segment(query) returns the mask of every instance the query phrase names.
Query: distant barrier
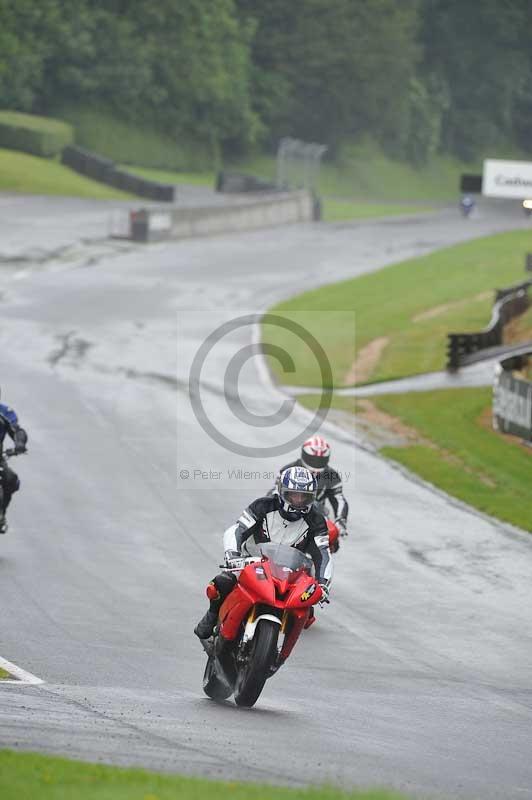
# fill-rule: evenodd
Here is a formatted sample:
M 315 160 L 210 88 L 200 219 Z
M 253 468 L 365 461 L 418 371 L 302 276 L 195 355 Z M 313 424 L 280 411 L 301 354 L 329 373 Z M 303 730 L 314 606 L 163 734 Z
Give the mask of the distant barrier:
M 482 192 L 482 175 L 470 174 L 462 174 L 460 180 L 460 191 L 467 194 L 480 193 Z
M 164 184 L 149 180 L 117 168 L 113 161 L 76 146 L 66 146 L 62 152 L 62 163 L 74 170 L 95 180 L 132 194 L 156 201 L 174 203 L 176 186 Z
M 532 348 L 525 353 L 501 360 L 495 370 L 493 393 L 493 428 L 501 432 L 516 435 L 528 442 L 532 442 L 532 382 L 523 378 L 514 376 L 513 372 L 522 370 L 532 363 Z
M 528 291 L 532 283 L 532 279 L 517 285 L 496 291 L 492 315 L 489 325 L 483 331 L 470 333 L 448 333 L 447 362 L 447 370 L 454 371 L 461 367 L 479 360 L 478 355 L 480 351 L 502 345 L 504 326 L 513 318 L 527 310 L 530 304 Z
M 204 208 L 183 208 L 176 206 L 170 209 L 158 208 L 145 208 L 130 213 L 130 239 L 141 242 L 148 242 L 166 239 L 178 239 L 199 236 L 204 236 L 257 229 L 281 225 L 312 221 L 314 217 L 314 199 L 311 193 L 306 191 L 283 193 L 246 203 Z

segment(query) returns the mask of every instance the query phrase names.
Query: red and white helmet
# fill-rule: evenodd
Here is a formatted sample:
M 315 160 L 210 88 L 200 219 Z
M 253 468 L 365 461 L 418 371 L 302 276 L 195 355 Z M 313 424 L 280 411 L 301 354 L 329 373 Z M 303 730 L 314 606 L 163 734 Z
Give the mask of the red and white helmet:
M 319 436 L 313 436 L 302 445 L 301 458 L 303 465 L 314 472 L 321 472 L 327 467 L 330 455 L 330 447 L 327 441 L 323 438 Z

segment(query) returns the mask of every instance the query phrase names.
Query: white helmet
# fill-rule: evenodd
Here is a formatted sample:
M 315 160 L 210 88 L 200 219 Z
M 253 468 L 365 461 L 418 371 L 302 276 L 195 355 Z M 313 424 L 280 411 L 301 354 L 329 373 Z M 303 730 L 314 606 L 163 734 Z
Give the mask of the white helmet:
M 330 454 L 330 447 L 326 440 L 320 436 L 314 436 L 303 443 L 301 454 L 301 460 L 306 467 L 314 472 L 322 472 L 328 465 Z
M 304 467 L 295 466 L 287 468 L 281 473 L 278 483 L 278 490 L 281 506 L 281 513 L 286 519 L 293 520 L 297 520 L 303 515 L 309 512 L 316 497 L 317 485 L 316 480 L 311 472 Z

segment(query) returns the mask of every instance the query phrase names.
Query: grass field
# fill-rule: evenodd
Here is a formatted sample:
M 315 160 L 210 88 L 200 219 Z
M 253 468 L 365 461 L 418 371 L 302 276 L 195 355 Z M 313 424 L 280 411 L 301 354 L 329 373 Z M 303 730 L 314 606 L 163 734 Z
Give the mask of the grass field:
M 490 387 L 478 389 L 458 389 L 374 397 L 370 400 L 380 410 L 411 428 L 416 435 L 403 446 L 383 447 L 381 452 L 447 493 L 488 514 L 532 532 L 532 504 L 529 500 L 532 470 L 532 448 L 525 446 L 515 437 L 504 436 L 493 431 L 491 425 L 491 409 L 492 391 Z M 362 414 L 360 401 L 347 397 L 335 397 L 332 407 Z M 316 408 L 317 396 L 301 397 L 302 404 L 311 408 Z
M 375 143 L 366 141 L 345 146 L 336 164 L 326 159 L 320 170 L 319 194 L 339 199 L 344 198 L 364 203 L 379 202 L 387 203 L 429 201 L 457 201 L 459 194 L 459 179 L 462 172 L 480 173 L 482 159 L 489 154 L 480 153 L 477 163 L 465 164 L 448 157 L 435 157 L 429 165 L 419 169 L 385 156 Z M 213 171 L 223 164 L 215 164 L 211 149 L 203 143 L 174 139 L 145 126 L 132 125 L 115 117 L 109 110 L 68 107 L 56 110 L 55 116 L 63 118 L 75 126 L 77 143 L 122 163 L 163 170 L 172 170 L 182 172 Z M 271 179 L 276 175 L 276 161 L 274 155 L 251 155 L 234 161 L 226 161 L 223 167 L 251 173 Z M 515 155 L 505 151 L 500 157 L 511 157 Z M 497 157 L 497 153 L 492 152 L 490 157 Z
M 442 250 L 428 256 L 406 261 L 358 278 L 338 283 L 305 293 L 269 309 L 273 313 L 295 318 L 321 341 L 332 364 L 336 386 L 354 383 L 348 377 L 354 358 L 362 349 L 379 338 L 389 337 L 371 373 L 371 380 L 383 380 L 442 369 L 446 359 L 446 333 L 454 331 L 474 331 L 486 326 L 492 313 L 492 288 L 523 281 L 524 254 L 530 249 L 530 234 L 524 230 L 484 238 Z M 309 358 L 306 346 L 302 341 L 294 341 L 289 348 L 298 365 L 297 372 L 286 378 L 294 385 L 320 385 L 321 378 L 315 359 Z M 268 332 L 268 341 L 281 345 L 286 334 L 280 329 Z M 283 376 L 277 363 L 272 361 L 272 367 L 282 381 Z
M 204 186 L 215 187 L 215 175 L 212 171 L 202 172 L 181 172 L 177 171 L 148 168 L 123 164 L 122 168 L 132 173 L 148 179 L 163 183 L 172 184 L 180 184 L 180 183 Z
M 212 168 L 210 148 L 200 143 L 170 137 L 150 127 L 148 119 L 145 125 L 134 124 L 120 119 L 104 108 L 89 108 L 64 107 L 56 110 L 55 116 L 66 120 L 74 126 L 76 143 L 81 146 L 107 157 L 118 163 L 128 164 L 138 164 L 147 168 L 187 171 L 196 171 Z
M 406 163 L 396 161 L 385 156 L 375 145 L 367 144 L 352 145 L 338 164 L 325 160 L 320 169 L 319 184 L 319 193 L 324 196 L 367 202 L 405 203 L 422 201 L 439 202 L 457 201 L 459 197 L 459 176 L 464 172 L 480 173 L 482 164 L 467 165 L 447 157 L 437 157 L 426 167 L 418 169 Z M 244 159 L 235 165 L 239 170 L 252 173 L 273 180 L 276 172 L 276 162 L 273 156 L 260 155 Z
M 0 797 L 4 800 L 21 800 L 25 798 L 38 798 L 42 800 L 94 800 L 190 800 L 293 800 L 400 800 L 398 795 L 380 791 L 356 792 L 346 794 L 333 789 L 287 789 L 232 782 L 216 782 L 171 775 L 164 775 L 137 769 L 123 769 L 25 753 L 17 753 L 10 751 L 0 751 Z
M 74 172 L 53 159 L 42 158 L 16 151 L 0 149 L 0 191 L 7 191 L 30 194 L 74 196 L 99 199 L 131 199 L 130 195 L 89 179 Z
M 358 219 L 377 218 L 387 216 L 404 215 L 421 213 L 433 210 L 426 206 L 417 206 L 396 204 L 378 203 L 370 203 L 358 202 L 347 200 L 337 200 L 327 196 L 322 197 L 323 219 L 326 222 L 337 222 L 348 221 Z

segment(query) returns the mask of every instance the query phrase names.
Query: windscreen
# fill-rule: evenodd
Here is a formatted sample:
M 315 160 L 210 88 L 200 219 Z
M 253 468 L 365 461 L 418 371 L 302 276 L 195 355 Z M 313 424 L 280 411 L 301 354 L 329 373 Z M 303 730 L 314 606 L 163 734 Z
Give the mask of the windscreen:
M 290 574 L 303 569 L 311 574 L 313 563 L 311 558 L 295 548 L 288 545 L 282 544 L 267 543 L 260 545 L 261 553 L 270 560 L 272 568 L 272 573 L 277 577 L 284 579 L 288 579 Z

